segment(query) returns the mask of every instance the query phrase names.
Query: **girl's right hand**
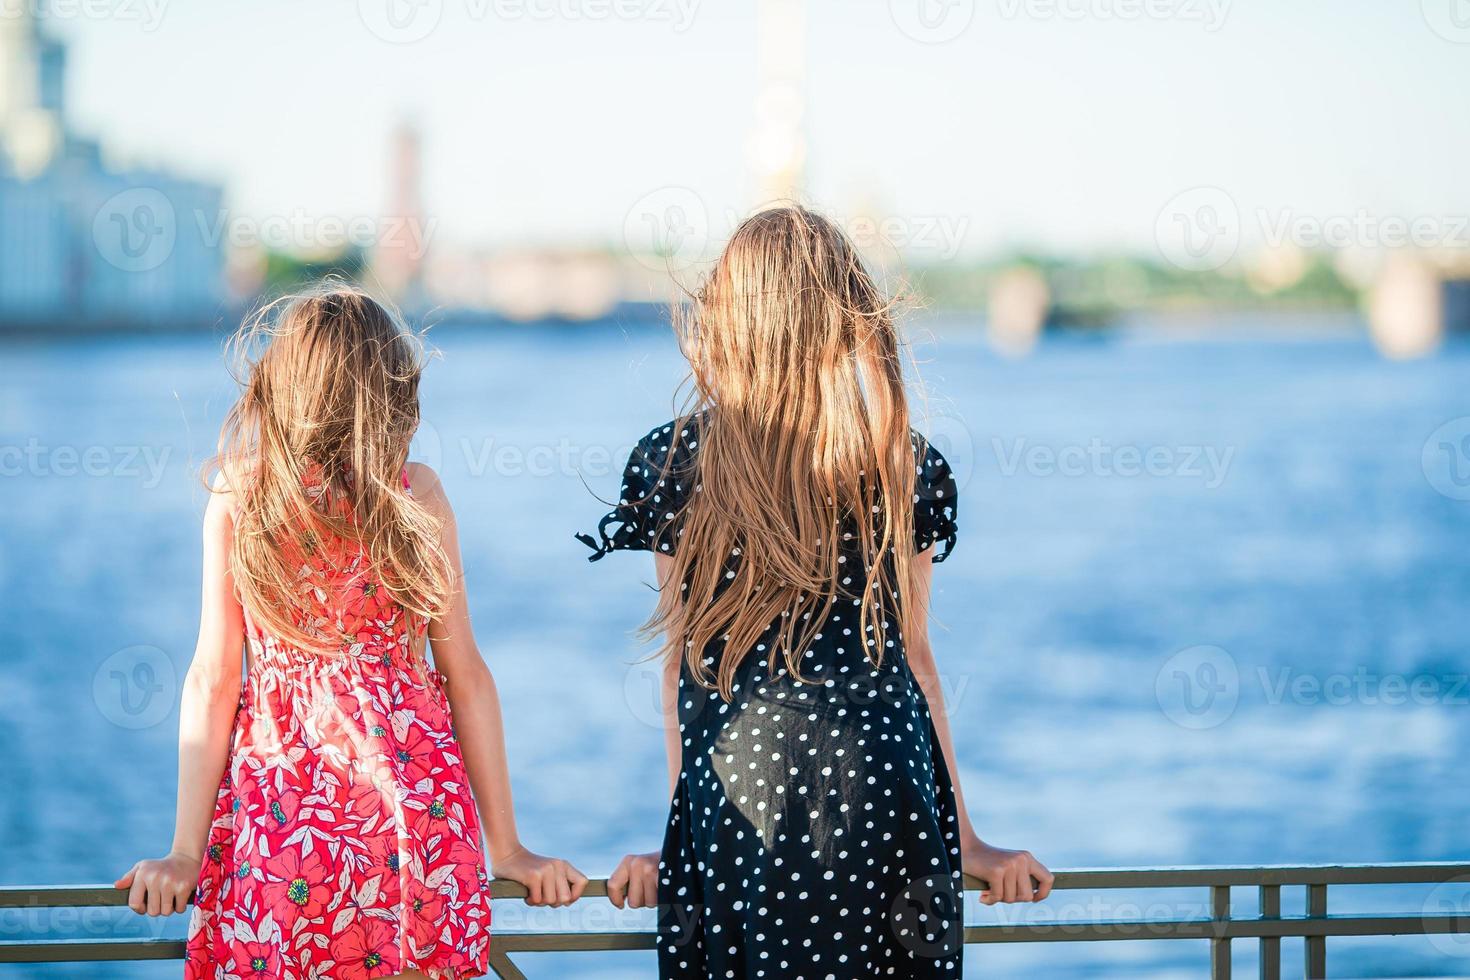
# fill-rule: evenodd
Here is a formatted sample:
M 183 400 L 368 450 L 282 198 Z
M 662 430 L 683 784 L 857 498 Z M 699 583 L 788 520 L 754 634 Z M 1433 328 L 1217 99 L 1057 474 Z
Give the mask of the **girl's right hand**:
M 129 890 L 129 906 L 135 913 L 153 916 L 186 912 L 199 881 L 202 860 L 177 852 L 172 852 L 163 858 L 141 860 L 115 882 L 114 888 Z
M 495 877 L 516 881 L 528 889 L 526 903 L 531 906 L 564 907 L 580 899 L 588 880 L 579 870 L 566 861 L 542 856 L 529 851 L 523 846 L 518 845 L 510 852 L 492 860 L 491 872 Z
M 962 844 L 962 864 L 964 872 L 985 881 L 989 887 L 980 894 L 980 902 L 985 905 L 1000 903 L 1043 901 L 1051 892 L 1054 875 L 1028 851 L 1004 849 L 987 844 L 971 833 Z
M 620 909 L 654 907 L 657 903 L 657 881 L 660 856 L 659 852 L 626 855 L 609 878 L 607 884 L 607 896 L 614 906 Z

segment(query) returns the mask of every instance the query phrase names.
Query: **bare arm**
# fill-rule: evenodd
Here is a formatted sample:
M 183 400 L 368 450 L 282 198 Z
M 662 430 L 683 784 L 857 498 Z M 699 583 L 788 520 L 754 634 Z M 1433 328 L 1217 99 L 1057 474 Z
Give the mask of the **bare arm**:
M 951 778 L 961 833 L 962 864 L 965 872 L 985 881 L 989 887 L 980 897 L 984 903 L 1042 900 L 1050 893 L 1053 875 L 1027 851 L 998 848 L 984 842 L 974 830 L 966 806 L 939 673 L 934 659 L 925 617 L 920 617 L 904 637 L 905 649 L 911 670 L 925 697 Z M 915 598 L 927 614 L 932 585 L 933 565 L 927 550 L 914 561 L 916 583 Z
M 185 911 L 198 879 L 220 785 L 229 756 L 231 734 L 240 695 L 244 623 L 229 567 L 233 527 L 233 496 L 218 480 L 205 514 L 203 540 L 203 578 L 200 625 L 195 654 L 184 680 L 180 709 L 179 776 L 174 837 L 170 853 L 162 859 L 140 861 L 114 884 L 130 890 L 129 905 L 135 912 L 157 915 Z
M 678 684 L 682 666 L 681 661 L 675 658 L 666 658 L 662 671 L 662 688 L 661 705 L 669 781 L 670 801 L 675 792 L 682 767 L 682 743 L 678 717 Z M 655 563 L 660 590 L 667 586 L 673 566 L 672 558 L 664 554 L 655 554 Z
M 429 635 L 436 668 L 448 678 L 446 690 L 460 747 L 486 835 L 492 874 L 525 884 L 530 894 L 527 902 L 533 905 L 565 905 L 580 898 L 588 879 L 567 862 L 534 854 L 521 844 L 515 819 L 500 700 L 495 680 L 475 641 L 466 598 L 463 567 L 454 514 L 437 476 L 427 467 L 415 464 L 408 467 L 412 492 L 441 520 L 441 543 L 451 563 L 457 587 L 444 616 L 430 624 Z
M 656 904 L 656 883 L 659 852 L 626 855 L 608 879 L 608 896 L 616 907 L 649 907 Z M 678 683 L 682 664 L 678 659 L 670 658 L 664 662 L 661 672 L 661 704 L 670 798 L 675 794 L 682 766 L 682 742 L 678 718 Z M 660 590 L 668 586 L 673 565 L 672 557 L 655 552 L 656 572 Z

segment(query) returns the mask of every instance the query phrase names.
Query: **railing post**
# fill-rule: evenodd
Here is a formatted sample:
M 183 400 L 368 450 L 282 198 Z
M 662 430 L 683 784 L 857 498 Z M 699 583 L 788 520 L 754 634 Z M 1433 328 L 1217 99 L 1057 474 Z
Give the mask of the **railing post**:
M 505 952 L 491 948 L 488 959 L 488 966 L 491 972 L 501 980 L 527 980 L 526 976 L 514 963 Z
M 1305 980 L 1326 980 L 1326 936 L 1319 935 L 1305 937 L 1304 972 Z M 1327 913 L 1327 885 L 1322 884 L 1307 885 L 1307 916 L 1313 918 L 1325 917 Z
M 1220 936 L 1211 939 L 1211 980 L 1230 980 L 1232 967 L 1230 939 L 1224 937 L 1222 928 Z M 1231 890 L 1229 886 L 1212 886 L 1211 891 L 1211 918 L 1218 922 L 1228 922 L 1230 918 L 1230 898 Z
M 1281 970 L 1280 937 L 1261 937 L 1259 956 L 1260 963 L 1259 972 L 1260 980 L 1280 980 Z M 1279 919 L 1281 910 L 1280 901 L 1280 887 L 1276 885 L 1261 885 L 1259 890 L 1260 918 L 1265 919 Z

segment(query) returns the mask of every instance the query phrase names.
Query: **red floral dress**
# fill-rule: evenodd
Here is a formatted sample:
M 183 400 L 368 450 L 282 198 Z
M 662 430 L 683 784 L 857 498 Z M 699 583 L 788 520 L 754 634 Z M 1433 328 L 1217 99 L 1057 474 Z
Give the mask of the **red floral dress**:
M 360 548 L 339 540 L 314 547 L 303 580 L 313 591 L 317 630 L 341 639 L 338 654 L 302 652 L 263 632 L 247 617 L 249 667 L 189 928 L 185 980 L 367 980 L 417 968 L 435 980 L 457 980 L 486 973 L 491 911 L 478 819 L 442 686 L 443 680 L 422 659 L 426 624 L 414 620 L 376 584 Z

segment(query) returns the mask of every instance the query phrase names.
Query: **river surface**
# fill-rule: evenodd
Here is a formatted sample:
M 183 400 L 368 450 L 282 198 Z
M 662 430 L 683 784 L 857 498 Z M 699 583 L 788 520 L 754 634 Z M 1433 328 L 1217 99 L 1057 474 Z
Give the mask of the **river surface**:
M 1470 859 L 1470 648 L 1470 344 L 1405 364 L 1381 359 L 1350 320 L 1316 319 L 1178 327 L 1158 322 L 1094 336 L 1050 336 L 1026 359 L 1002 359 L 963 320 L 926 320 L 913 335 L 924 387 L 917 414 L 961 474 L 961 538 L 952 558 L 936 570 L 935 637 L 972 813 L 986 839 L 1031 849 L 1055 867 Z M 0 700 L 0 883 L 108 882 L 135 858 L 164 851 L 171 835 L 178 685 L 191 655 L 198 606 L 200 471 L 232 393 L 217 338 L 204 336 L 0 341 L 0 584 L 4 674 Z M 527 844 L 605 875 L 624 851 L 656 849 L 664 822 L 664 767 L 651 674 L 633 633 L 650 609 L 648 557 L 622 554 L 592 566 L 572 533 L 593 527 L 634 439 L 668 417 L 682 366 L 669 333 L 653 324 L 437 329 L 416 454 L 442 471 L 459 517 L 477 635 L 502 688 L 521 827 Z M 1192 978 L 1206 975 L 1203 943 L 1124 942 L 971 948 L 966 976 Z M 1333 977 L 1470 976 L 1470 942 L 1406 938 L 1329 943 Z M 1060 895 L 1033 916 L 1204 915 L 1202 893 Z M 523 956 L 532 977 L 651 977 L 651 953 Z M 0 937 L 142 934 L 125 909 L 79 923 L 63 913 L 0 916 Z M 498 927 L 632 928 L 648 920 L 591 902 L 577 911 L 531 915 L 509 902 L 496 907 Z M 1447 893 L 1392 887 L 1334 893 L 1334 909 L 1418 911 Z M 0 968 L 0 977 L 177 976 L 173 963 Z M 1237 942 L 1237 971 L 1254 973 L 1253 949 Z M 998 920 L 970 897 L 970 921 Z M 1285 943 L 1288 969 L 1300 963 L 1300 944 Z M 1255 896 L 1240 888 L 1235 902 L 1248 913 Z

